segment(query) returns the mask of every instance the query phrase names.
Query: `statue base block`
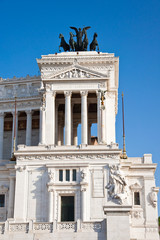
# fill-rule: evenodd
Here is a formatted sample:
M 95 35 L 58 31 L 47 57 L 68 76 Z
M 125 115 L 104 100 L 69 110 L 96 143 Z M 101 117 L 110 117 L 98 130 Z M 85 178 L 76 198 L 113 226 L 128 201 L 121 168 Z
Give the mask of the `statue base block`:
M 130 206 L 125 206 L 119 205 L 121 206 L 105 206 L 104 208 L 104 212 L 106 216 L 106 239 L 109 240 L 116 240 L 114 239 L 121 240 L 130 240 L 130 233 L 129 218 L 129 214 L 131 210 L 132 207 Z

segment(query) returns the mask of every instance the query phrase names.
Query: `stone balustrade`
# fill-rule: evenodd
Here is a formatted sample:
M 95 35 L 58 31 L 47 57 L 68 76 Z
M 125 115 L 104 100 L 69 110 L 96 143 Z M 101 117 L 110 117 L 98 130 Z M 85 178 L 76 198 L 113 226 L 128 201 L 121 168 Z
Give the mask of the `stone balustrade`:
M 79 232 L 77 231 L 86 232 L 101 232 L 102 230 L 102 228 L 103 222 L 82 222 L 78 220 L 77 222 L 33 222 L 34 221 L 26 222 L 19 222 L 17 223 L 8 221 L 4 222 L 0 222 L 0 234 L 4 234 L 6 232 L 20 232 L 27 233 L 31 232 L 38 233 L 44 232 L 47 233 L 51 233 L 55 231 L 62 232 Z

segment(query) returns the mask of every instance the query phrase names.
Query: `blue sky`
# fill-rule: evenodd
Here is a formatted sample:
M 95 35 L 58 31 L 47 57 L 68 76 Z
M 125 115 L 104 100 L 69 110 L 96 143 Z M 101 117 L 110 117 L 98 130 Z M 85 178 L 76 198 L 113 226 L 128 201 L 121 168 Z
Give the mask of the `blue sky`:
M 36 61 L 41 55 L 58 52 L 59 41 L 58 34 L 63 33 L 66 39 L 69 40 L 69 26 L 74 26 L 78 27 L 91 26 L 88 32 L 90 42 L 95 31 L 98 33 L 98 39 L 100 51 L 112 53 L 120 57 L 119 96 L 119 110 L 116 123 L 117 141 L 122 148 L 122 127 L 121 104 L 121 92 L 124 91 L 125 97 L 125 114 L 126 136 L 126 145 L 128 156 L 143 156 L 144 153 L 153 153 L 153 162 L 158 164 L 156 172 L 156 184 L 160 187 L 160 156 L 159 152 L 160 130 L 160 99 L 159 95 L 160 81 L 160 63 L 159 59 L 160 53 L 160 0 L 120 0 L 110 1 L 106 0 L 78 1 L 28 0 L 19 1 L 5 0 L 0 0 L 0 76 L 4 78 L 16 76 L 37 75 L 39 70 Z

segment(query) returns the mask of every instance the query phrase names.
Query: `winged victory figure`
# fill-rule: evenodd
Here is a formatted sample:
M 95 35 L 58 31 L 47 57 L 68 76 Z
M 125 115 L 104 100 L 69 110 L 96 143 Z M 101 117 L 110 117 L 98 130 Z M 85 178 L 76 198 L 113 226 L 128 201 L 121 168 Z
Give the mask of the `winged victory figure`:
M 82 38 L 85 32 L 86 35 L 86 30 L 87 30 L 92 27 L 88 26 L 88 27 L 84 27 L 81 31 L 81 28 L 78 28 L 78 29 L 75 27 L 69 27 L 74 30 L 75 30 L 77 39 L 76 49 L 74 50 L 79 51 L 84 51 L 84 45 L 82 39 Z

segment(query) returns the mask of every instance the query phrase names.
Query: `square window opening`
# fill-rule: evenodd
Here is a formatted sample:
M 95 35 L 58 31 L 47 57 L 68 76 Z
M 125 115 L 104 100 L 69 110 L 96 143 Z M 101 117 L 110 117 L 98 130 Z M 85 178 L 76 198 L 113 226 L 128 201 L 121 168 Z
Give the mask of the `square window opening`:
M 4 194 L 0 194 L 0 207 L 5 207 L 5 195 Z
M 72 181 L 76 181 L 76 169 L 73 169 L 72 174 Z
M 66 170 L 66 181 L 70 181 L 70 170 Z
M 59 170 L 59 181 L 63 181 L 63 170 Z
M 138 192 L 134 192 L 134 205 L 140 205 L 140 193 Z

